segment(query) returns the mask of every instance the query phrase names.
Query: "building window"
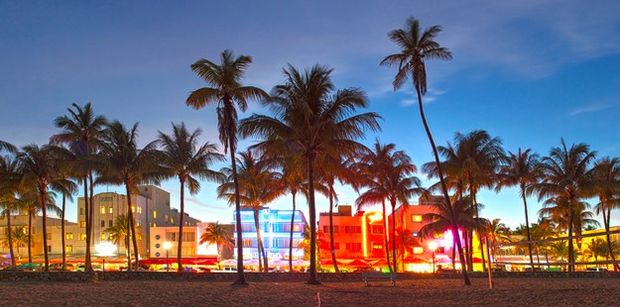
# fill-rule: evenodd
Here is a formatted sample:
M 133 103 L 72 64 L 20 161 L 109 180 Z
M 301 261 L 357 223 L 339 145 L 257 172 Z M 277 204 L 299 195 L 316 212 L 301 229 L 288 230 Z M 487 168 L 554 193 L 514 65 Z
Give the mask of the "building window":
M 411 221 L 414 222 L 422 222 L 423 218 L 422 215 L 417 215 L 413 214 L 415 215 L 411 215 Z
M 132 213 L 135 213 L 136 209 L 135 205 L 134 207 L 133 205 L 132 207 L 131 210 L 132 208 Z
M 101 220 L 101 224 L 100 222 L 101 226 L 101 227 L 105 227 L 105 220 Z
M 106 239 L 106 234 L 105 233 L 101 233 L 101 241 L 105 241 Z
M 187 242 L 195 241 L 196 237 L 196 233 L 194 232 L 183 232 L 182 241 Z
M 384 226 L 382 225 L 372 225 L 371 231 L 375 234 L 382 234 L 384 231 Z
M 142 212 L 142 207 L 138 206 L 138 208 L 137 209 L 139 214 L 143 213 Z
M 109 220 L 108 226 L 109 225 L 108 227 L 113 227 L 113 220 Z
M 84 215 L 84 209 L 82 206 L 79 211 L 80 216 L 81 215 Z
M 74 238 L 73 233 L 66 233 L 66 240 L 73 240 Z
M 153 212 L 153 218 L 156 219 L 157 217 L 157 212 L 155 209 Z
M 52 251 L 52 246 L 50 245 L 47 246 L 48 253 L 51 253 Z
M 254 246 L 253 241 L 252 239 L 243 239 L 243 247 L 252 247 Z
M 174 241 L 178 240 L 176 238 L 176 232 L 166 232 L 165 237 L 166 235 L 166 240 L 169 241 Z
M 106 212 L 106 207 L 105 206 L 101 206 L 100 208 L 100 212 L 101 214 L 105 214 Z
M 156 245 L 155 243 L 155 248 L 159 249 L 161 246 L 158 242 Z
M 80 228 L 85 228 L 86 226 L 86 222 L 84 221 L 80 221 Z
M 47 233 L 47 239 L 50 240 L 51 240 L 52 236 L 52 233 Z
M 72 245 L 66 245 L 65 248 L 65 252 L 68 253 L 72 253 L 73 250 Z
M 85 241 L 86 239 L 86 234 L 85 233 L 81 233 L 80 235 L 80 239 L 81 241 Z
M 160 240 L 161 236 L 159 235 L 155 235 L 155 239 L 158 240 Z
M 354 252 L 358 252 L 362 250 L 362 244 L 360 243 L 346 243 L 346 249 L 349 251 Z
M 413 247 L 413 253 L 416 254 L 422 254 L 424 251 L 422 247 Z
M 109 208 L 109 214 L 112 214 L 113 212 L 113 208 L 111 205 Z

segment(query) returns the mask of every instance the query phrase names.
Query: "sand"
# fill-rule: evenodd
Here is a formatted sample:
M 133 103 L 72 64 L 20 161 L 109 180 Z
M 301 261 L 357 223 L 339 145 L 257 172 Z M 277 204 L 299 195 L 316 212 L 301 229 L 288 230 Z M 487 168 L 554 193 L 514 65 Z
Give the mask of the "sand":
M 104 281 L 84 283 L 16 282 L 0 282 L 0 306 L 44 305 L 49 306 L 169 306 L 174 305 L 197 306 L 317 306 L 317 292 L 323 306 L 400 306 L 461 305 L 465 306 L 536 305 L 612 306 L 620 304 L 620 279 L 588 278 L 573 279 L 547 278 L 542 279 L 524 278 L 503 278 L 495 280 L 495 289 L 489 290 L 485 279 L 473 279 L 473 285 L 465 288 L 460 280 L 437 279 L 400 281 L 395 288 L 387 282 L 372 283 L 368 288 L 361 282 L 327 283 L 317 286 L 296 282 L 255 282 L 246 287 L 232 287 L 230 283 L 197 281 Z

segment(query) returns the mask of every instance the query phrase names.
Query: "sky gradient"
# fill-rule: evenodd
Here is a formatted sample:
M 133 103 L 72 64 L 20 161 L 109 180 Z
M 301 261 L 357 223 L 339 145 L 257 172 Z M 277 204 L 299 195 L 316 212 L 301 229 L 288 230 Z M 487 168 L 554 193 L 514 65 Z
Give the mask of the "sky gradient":
M 190 71 L 189 65 L 201 57 L 215 60 L 225 48 L 254 58 L 244 83 L 268 90 L 283 80 L 281 69 L 288 63 L 305 68 L 318 63 L 334 68 L 334 81 L 338 88 L 361 87 L 370 98 L 370 110 L 382 114 L 382 133 L 368 135 L 365 143 L 370 144 L 378 137 L 382 143 L 392 142 L 409 154 L 418 166 L 431 160 L 431 152 L 418 115 L 411 86 L 395 93 L 390 84 L 395 71 L 378 65 L 383 57 L 398 50 L 387 38 L 387 31 L 403 26 L 407 17 L 414 16 L 425 26 L 440 24 L 444 29 L 437 41 L 453 51 L 454 59 L 449 62 L 433 62 L 428 65 L 429 89 L 426 99 L 427 116 L 438 144 L 445 144 L 455 133 L 483 129 L 503 140 L 506 149 L 515 152 L 518 147 L 531 148 L 543 156 L 564 137 L 567 143 L 586 142 L 601 155 L 620 156 L 620 92 L 620 2 L 615 1 L 498 1 L 366 1 L 225 1 L 200 3 L 163 1 L 0 1 L 0 138 L 20 146 L 32 143 L 43 144 L 55 132 L 52 119 L 65 113 L 70 104 L 92 102 L 96 112 L 128 124 L 140 122 L 140 141 L 143 145 L 156 137 L 158 130 L 170 132 L 172 122 L 184 121 L 190 129 L 204 129 L 202 141 L 218 142 L 214 107 L 196 111 L 183 104 L 189 92 L 205 84 Z M 523 222 L 523 210 L 516 189 L 506 189 L 499 193 L 484 190 L 478 198 L 486 207 L 480 215 L 491 218 L 499 217 L 512 228 Z M 199 195 L 187 196 L 187 212 L 202 220 L 232 222 L 232 212 L 225 201 L 216 199 L 215 184 L 205 182 Z M 161 185 L 171 193 L 171 206 L 178 207 L 178 181 L 172 180 Z M 357 196 L 349 187 L 338 190 L 340 204 L 352 204 Z M 290 208 L 290 197 L 284 197 L 271 204 L 275 208 Z M 265 111 L 255 102 L 241 118 Z M 531 198 L 530 216 L 534 217 L 541 205 Z M 318 198 L 319 211 L 327 211 L 327 200 Z M 97 191 L 124 191 L 121 187 L 98 187 Z M 67 214 L 70 220 L 76 220 L 75 208 L 71 206 Z M 242 140 L 241 148 L 251 144 L 254 140 Z

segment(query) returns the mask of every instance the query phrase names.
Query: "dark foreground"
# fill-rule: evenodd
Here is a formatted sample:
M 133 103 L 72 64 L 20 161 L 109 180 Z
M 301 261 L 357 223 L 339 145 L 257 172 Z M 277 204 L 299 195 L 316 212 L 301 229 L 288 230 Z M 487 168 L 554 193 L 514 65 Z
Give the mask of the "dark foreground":
M 402 306 L 435 305 L 537 305 L 613 306 L 620 302 L 620 279 L 612 278 L 499 278 L 495 280 L 495 289 L 489 290 L 485 279 L 475 278 L 471 287 L 464 287 L 460 280 L 447 279 L 406 280 L 398 282 L 395 288 L 384 282 L 372 283 L 368 288 L 361 282 L 325 283 L 319 286 L 312 286 L 297 282 L 255 282 L 246 287 L 233 287 L 227 282 L 187 281 L 100 281 L 81 283 L 59 282 L 0 282 L 0 306 L 36 305 L 55 306 L 74 306 L 95 305 L 118 306 L 162 306 L 179 305 L 194 306 L 198 305 L 211 306 L 316 306 L 319 298 L 322 306 Z

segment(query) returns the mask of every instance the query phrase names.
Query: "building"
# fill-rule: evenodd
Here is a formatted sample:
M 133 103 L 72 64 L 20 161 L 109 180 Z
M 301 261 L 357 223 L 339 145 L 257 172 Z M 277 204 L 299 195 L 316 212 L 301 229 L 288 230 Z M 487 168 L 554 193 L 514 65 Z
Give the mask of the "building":
M 304 257 L 304 249 L 299 246 L 304 237 L 306 221 L 302 211 L 298 210 L 272 210 L 266 207 L 261 207 L 258 211 L 258 221 L 264 248 L 270 260 L 274 260 L 289 259 L 289 254 L 291 223 L 292 214 L 294 214 L 293 233 L 293 260 L 302 260 Z M 258 259 L 258 246 L 254 215 L 254 210 L 244 207 L 241 211 L 241 226 L 243 242 L 243 258 L 250 260 Z M 236 232 L 234 234 L 235 242 L 237 242 L 237 237 Z M 238 252 L 235 248 L 234 252 L 235 258 Z M 235 221 L 234 214 L 233 221 Z
M 189 226 L 184 226 L 183 233 L 182 258 L 212 257 L 218 258 L 218 251 L 217 245 L 205 243 L 201 244 L 200 239 L 210 223 L 204 222 Z M 151 227 L 150 234 L 150 251 L 149 258 L 163 258 L 167 256 L 173 258 L 177 257 L 178 236 L 179 230 L 178 226 L 173 226 L 161 227 Z M 232 249 L 227 249 L 223 248 L 219 257 L 222 260 L 233 258 Z M 232 234 L 234 228 L 232 224 L 224 225 Z M 165 247 L 169 247 L 167 251 Z

